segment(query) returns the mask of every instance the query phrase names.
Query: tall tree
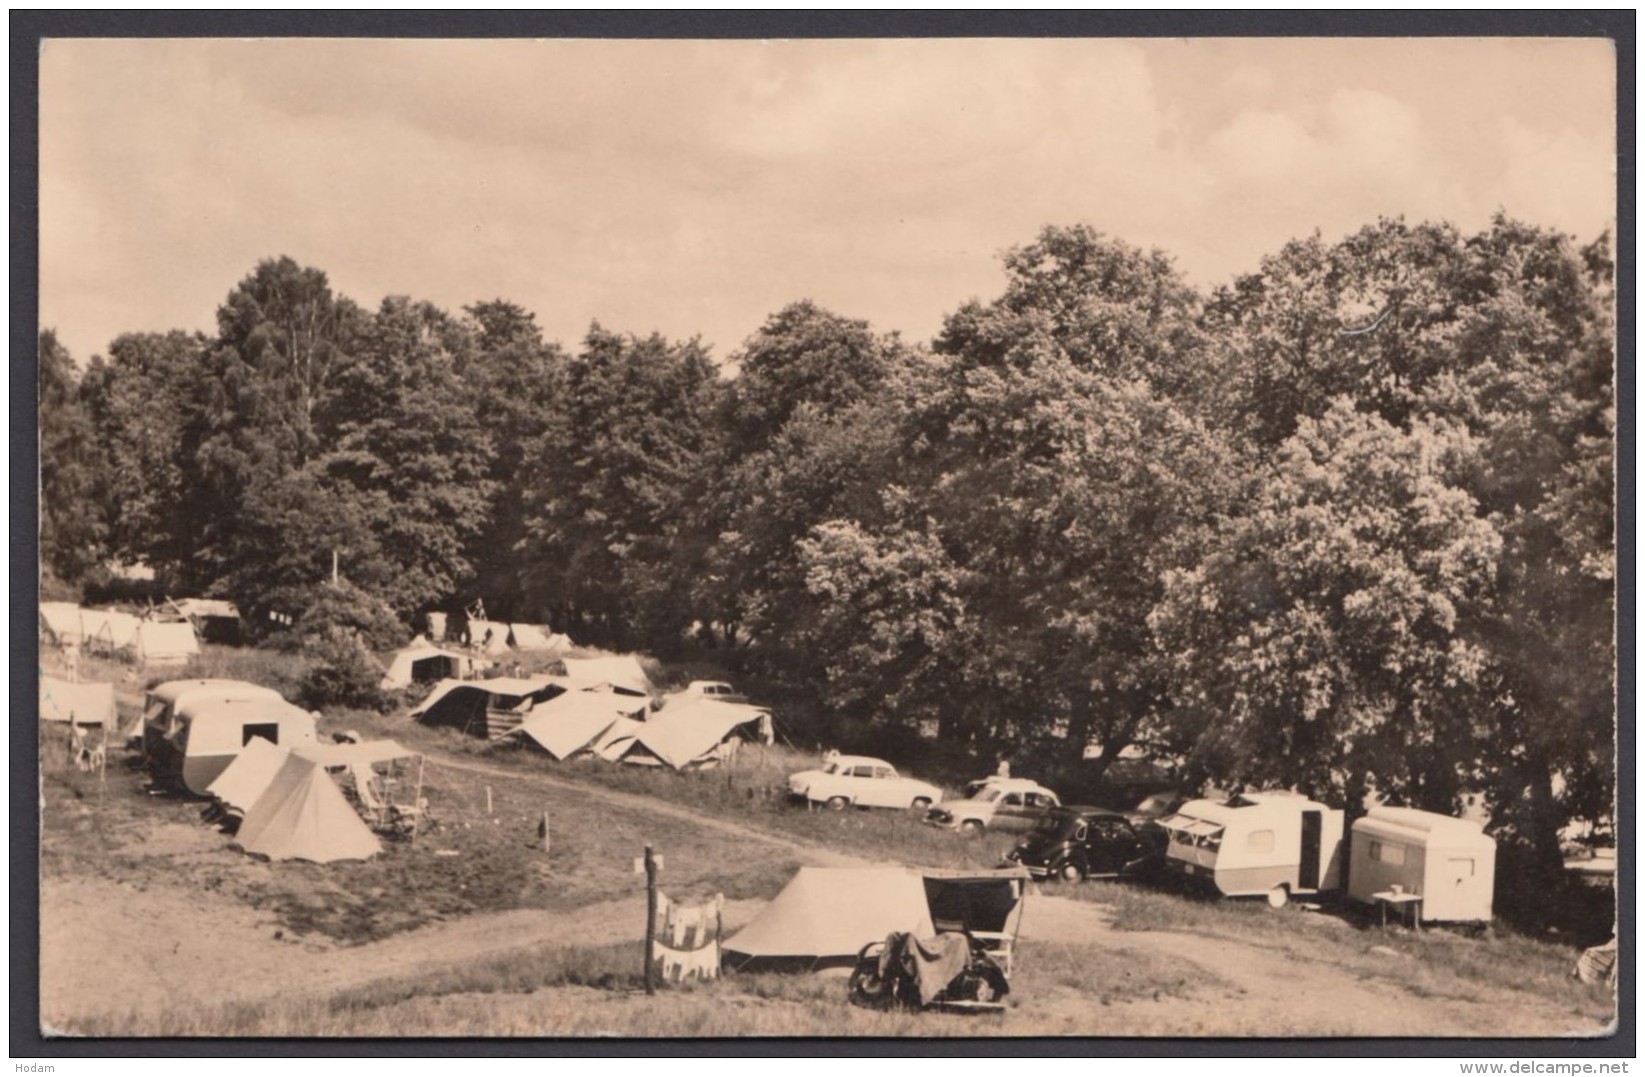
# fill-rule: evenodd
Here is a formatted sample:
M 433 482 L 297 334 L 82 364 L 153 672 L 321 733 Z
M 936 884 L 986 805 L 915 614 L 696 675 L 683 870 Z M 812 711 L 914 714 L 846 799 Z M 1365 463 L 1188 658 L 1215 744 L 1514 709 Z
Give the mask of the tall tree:
M 40 497 L 40 555 L 42 563 L 65 581 L 75 581 L 102 561 L 106 526 L 101 504 L 104 494 L 105 467 L 91 419 L 81 402 L 73 359 L 50 329 L 43 331 L 39 339 Z

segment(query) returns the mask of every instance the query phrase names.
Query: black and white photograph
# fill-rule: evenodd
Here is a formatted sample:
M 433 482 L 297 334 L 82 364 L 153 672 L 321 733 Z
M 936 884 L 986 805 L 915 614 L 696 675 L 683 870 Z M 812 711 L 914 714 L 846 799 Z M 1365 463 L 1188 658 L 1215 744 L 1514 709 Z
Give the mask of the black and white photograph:
M 1573 36 L 1341 37 L 51 37 L 38 41 L 38 775 L 38 957 L 39 1034 L 48 1039 L 515 1039 L 1321 1039 L 1601 1041 L 1619 1029 L 1618 839 L 1618 50 Z

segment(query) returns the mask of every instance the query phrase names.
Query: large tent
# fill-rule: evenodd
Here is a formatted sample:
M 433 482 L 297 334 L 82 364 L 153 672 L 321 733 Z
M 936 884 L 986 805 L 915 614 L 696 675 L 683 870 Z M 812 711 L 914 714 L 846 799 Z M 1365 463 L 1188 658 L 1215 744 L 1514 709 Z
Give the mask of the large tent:
M 655 689 L 637 659 L 631 655 L 587 659 L 563 659 L 569 684 L 575 690 L 594 688 L 606 685 L 619 692 L 648 697 L 655 694 Z
M 620 717 L 588 746 L 588 750 L 599 757 L 611 761 L 617 761 L 633 746 L 637 732 L 646 724 L 642 721 L 625 717 Z
M 721 760 L 724 745 L 734 738 L 772 743 L 772 725 L 769 713 L 761 708 L 743 704 L 727 703 L 703 697 L 677 697 L 634 730 L 632 742 L 617 756 L 621 761 L 645 765 L 664 765 L 680 770 L 714 765 Z
M 72 683 L 42 675 L 39 692 L 39 711 L 41 720 L 71 722 L 80 725 L 101 725 L 110 731 L 118 727 L 118 720 L 113 683 Z
M 810 968 L 852 961 L 865 944 L 883 940 L 893 932 L 911 932 L 923 938 L 934 933 L 922 873 L 903 868 L 833 868 L 801 867 L 786 888 L 751 922 L 724 943 L 725 960 L 737 969 L 760 965 Z
M 436 685 L 425 700 L 410 712 L 410 716 L 430 725 L 449 726 L 477 735 L 491 735 L 490 715 L 494 712 L 519 710 L 528 701 L 535 704 L 555 697 L 566 691 L 565 679 L 554 677 L 534 678 L 494 678 L 473 681 L 445 680 Z M 506 728 L 516 728 L 519 716 L 504 715 Z
M 445 678 L 460 679 L 471 677 L 475 669 L 475 661 L 471 655 L 434 646 L 420 637 L 392 657 L 380 685 L 384 690 L 406 687 L 417 681 L 433 681 Z
M 279 747 L 262 737 L 252 737 L 228 766 L 205 790 L 231 811 L 243 815 L 253 807 L 272 782 L 290 754 L 290 749 Z
M 82 610 L 81 620 L 85 644 L 89 650 L 99 653 L 110 654 L 128 650 L 135 652 L 138 642 L 139 627 L 142 623 L 136 615 L 112 610 L 88 610 Z
M 322 863 L 353 859 L 368 859 L 381 850 L 380 842 L 355 811 L 321 764 L 293 752 L 286 758 L 268 786 L 247 813 L 235 841 L 247 853 L 264 855 L 273 860 L 299 859 Z
M 603 691 L 568 692 L 536 705 L 517 728 L 504 735 L 519 734 L 530 738 L 556 759 L 564 759 L 591 749 L 602 735 L 620 721 L 633 725 L 641 725 L 633 719 L 647 708 L 647 701 L 628 695 Z

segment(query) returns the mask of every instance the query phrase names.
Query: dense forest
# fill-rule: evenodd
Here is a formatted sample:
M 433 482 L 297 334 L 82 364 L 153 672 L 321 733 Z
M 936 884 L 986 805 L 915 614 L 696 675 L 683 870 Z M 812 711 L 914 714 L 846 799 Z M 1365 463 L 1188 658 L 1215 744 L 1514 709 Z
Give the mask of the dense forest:
M 329 584 L 334 556 L 361 623 L 407 631 L 422 614 L 483 599 L 491 616 L 548 623 L 582 643 L 715 660 L 855 721 L 1025 757 L 1100 744 L 1100 768 L 1131 747 L 1216 780 L 1291 786 L 1345 804 L 1371 789 L 1397 801 L 1450 812 L 1464 790 L 1484 793 L 1497 832 L 1555 871 L 1560 826 L 1608 816 L 1615 791 L 1614 284 L 1608 238 L 1590 244 L 1499 216 L 1482 232 L 1384 219 L 1339 242 L 1297 239 L 1233 282 L 1202 295 L 1170 261 L 1083 227 L 1053 227 L 1003 255 L 1004 289 L 958 305 L 932 342 L 913 342 L 801 300 L 775 313 L 722 363 L 701 344 L 592 328 L 575 350 L 544 340 L 531 312 L 499 299 L 452 312 L 397 296 L 371 310 L 333 292 L 323 271 L 283 258 L 261 262 L 222 301 L 215 333 L 131 333 L 79 366 L 48 331 L 41 335 L 41 562 L 53 586 L 87 585 L 112 561 L 147 563 L 169 591 L 234 598 L 253 626 L 298 623 L 339 595 Z

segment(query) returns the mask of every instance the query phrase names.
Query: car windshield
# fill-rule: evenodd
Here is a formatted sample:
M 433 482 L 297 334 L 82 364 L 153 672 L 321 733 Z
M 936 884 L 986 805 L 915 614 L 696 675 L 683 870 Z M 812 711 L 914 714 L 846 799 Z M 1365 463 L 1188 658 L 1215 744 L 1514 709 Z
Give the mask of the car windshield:
M 1040 819 L 1034 828 L 1038 832 L 1049 834 L 1057 834 L 1069 828 L 1078 821 L 1076 816 L 1064 815 L 1052 813 Z
M 975 799 L 985 803 L 992 803 L 1000 799 L 1002 794 L 1000 790 L 996 788 L 987 788 L 978 795 Z
M 823 773 L 831 775 L 839 773 L 842 768 L 840 763 L 836 762 L 830 762 L 824 768 Z

